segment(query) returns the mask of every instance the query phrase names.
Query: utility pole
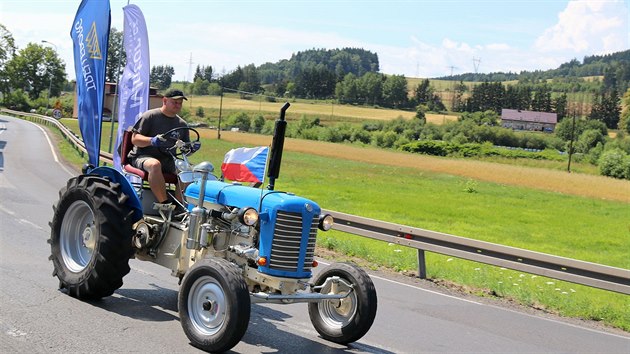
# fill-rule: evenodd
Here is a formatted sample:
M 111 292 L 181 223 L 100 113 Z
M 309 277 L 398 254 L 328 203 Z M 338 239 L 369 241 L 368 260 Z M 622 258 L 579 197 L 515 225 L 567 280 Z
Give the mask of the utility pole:
M 574 111 L 572 115 L 572 121 L 571 138 L 569 144 L 569 150 L 568 155 L 569 153 L 567 170 L 570 174 L 571 172 L 571 163 L 573 151 L 573 146 L 574 136 L 575 126 L 576 112 Z
M 481 60 L 482 59 L 478 58 L 473 57 L 473 67 L 474 65 L 475 76 L 474 81 L 477 81 L 477 78 L 478 70 Z
M 192 53 L 191 51 L 189 61 L 187 62 L 189 65 L 188 72 L 188 76 L 190 80 L 191 83 L 194 83 L 194 79 L 192 77 L 192 67 L 193 63 L 192 58 Z M 189 107 L 192 113 L 192 93 L 191 91 L 189 96 L 190 98 L 189 103 Z
M 47 97 L 47 112 L 49 108 L 49 101 L 51 92 L 52 84 L 53 73 L 52 72 L 49 72 L 49 86 Z M 46 40 L 43 40 L 40 42 L 48 44 L 54 47 L 55 54 L 57 54 L 57 46 L 53 43 Z M 49 65 L 49 71 L 50 71 L 50 63 Z
M 451 65 L 450 67 L 449 65 L 450 71 L 450 78 L 452 82 L 451 89 L 451 100 L 450 105 L 452 108 L 455 100 L 455 82 L 453 79 L 453 70 L 458 68 L 456 67 Z

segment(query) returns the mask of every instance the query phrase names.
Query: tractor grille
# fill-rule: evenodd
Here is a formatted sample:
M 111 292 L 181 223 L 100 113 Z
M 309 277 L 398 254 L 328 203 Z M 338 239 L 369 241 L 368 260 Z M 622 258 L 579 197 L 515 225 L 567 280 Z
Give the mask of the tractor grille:
M 279 211 L 277 215 L 269 267 L 272 269 L 283 271 L 311 271 L 316 241 L 317 227 L 317 218 L 310 219 L 310 228 L 306 250 L 301 250 L 302 234 L 302 215 L 297 213 L 290 213 Z M 303 269 L 299 269 L 299 263 L 301 254 L 304 258 L 304 264 Z

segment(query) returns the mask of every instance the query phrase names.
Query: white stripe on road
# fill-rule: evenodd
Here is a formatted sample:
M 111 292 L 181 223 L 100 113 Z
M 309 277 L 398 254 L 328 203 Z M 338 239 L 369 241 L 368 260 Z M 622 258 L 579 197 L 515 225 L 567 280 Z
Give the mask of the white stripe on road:
M 48 143 L 55 162 L 59 164 L 63 170 L 67 172 L 70 176 L 75 176 L 76 174 L 68 169 L 65 165 L 61 163 L 57 155 L 54 147 L 45 129 L 42 128 L 42 127 L 35 123 L 29 121 L 25 121 L 32 124 L 42 131 Z
M 482 303 L 460 298 L 455 296 L 449 295 L 434 291 L 421 288 L 417 286 L 407 284 L 389 279 L 377 276 L 370 274 L 370 277 L 378 279 L 399 285 L 405 286 L 408 287 L 426 292 L 447 297 L 450 298 L 462 301 L 479 305 L 482 305 Z M 329 263 L 318 261 L 319 263 L 327 265 L 331 265 Z
M 454 299 L 463 301 L 475 304 L 484 306 L 488 306 L 497 309 L 507 311 L 517 314 L 544 320 L 592 332 L 600 334 L 608 335 L 621 338 L 628 339 L 627 336 L 617 334 L 599 330 L 562 321 L 544 317 L 534 315 L 515 310 L 510 309 L 495 305 L 481 303 L 465 299 L 459 298 L 455 296 L 447 295 L 442 293 L 421 288 L 420 287 L 407 284 L 370 274 L 370 277 L 396 284 L 439 295 L 448 297 Z M 320 264 L 330 265 L 329 263 L 318 261 Z

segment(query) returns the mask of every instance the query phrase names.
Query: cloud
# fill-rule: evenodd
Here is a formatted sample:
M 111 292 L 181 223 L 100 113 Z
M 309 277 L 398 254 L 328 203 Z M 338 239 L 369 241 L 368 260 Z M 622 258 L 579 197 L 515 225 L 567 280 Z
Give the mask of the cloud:
M 545 31 L 535 42 L 534 50 L 546 53 L 567 50 L 577 54 L 601 54 L 619 51 L 628 50 L 628 8 L 623 1 L 572 0 L 567 5 L 566 9 L 558 15 L 558 23 Z

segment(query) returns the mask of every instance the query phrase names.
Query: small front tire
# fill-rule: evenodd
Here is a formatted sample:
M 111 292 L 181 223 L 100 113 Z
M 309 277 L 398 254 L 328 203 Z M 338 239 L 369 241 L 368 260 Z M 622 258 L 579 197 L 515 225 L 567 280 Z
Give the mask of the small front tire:
M 194 264 L 184 276 L 178 298 L 178 305 L 181 324 L 185 333 L 193 346 L 209 352 L 224 352 L 235 346 L 242 338 L 248 327 L 251 309 L 249 293 L 244 279 L 235 266 L 226 260 L 215 258 L 201 260 Z
M 377 310 L 377 297 L 375 287 L 368 274 L 362 269 L 351 263 L 335 263 L 323 270 L 314 281 L 315 286 L 323 285 L 328 277 L 339 277 L 341 281 L 337 285 L 338 293 L 350 291 L 350 295 L 343 300 L 324 300 L 319 302 L 309 303 L 308 308 L 311 321 L 316 330 L 324 339 L 341 344 L 346 344 L 357 341 L 367 333 L 374 321 Z M 323 294 L 330 293 L 333 286 L 329 285 L 319 290 Z M 352 289 L 345 287 L 344 282 L 351 285 Z

